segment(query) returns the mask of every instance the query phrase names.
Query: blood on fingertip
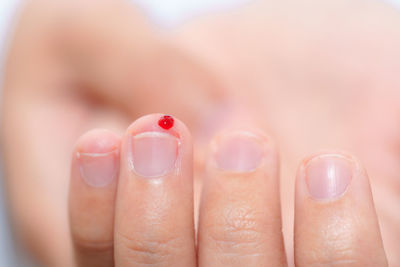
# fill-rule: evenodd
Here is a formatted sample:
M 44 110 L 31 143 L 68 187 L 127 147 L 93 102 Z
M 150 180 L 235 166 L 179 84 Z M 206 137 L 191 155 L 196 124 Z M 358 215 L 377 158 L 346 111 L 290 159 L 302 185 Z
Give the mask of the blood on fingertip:
M 158 124 L 159 126 L 164 129 L 167 130 L 173 127 L 174 123 L 174 120 L 172 116 L 166 115 L 164 115 L 159 119 Z

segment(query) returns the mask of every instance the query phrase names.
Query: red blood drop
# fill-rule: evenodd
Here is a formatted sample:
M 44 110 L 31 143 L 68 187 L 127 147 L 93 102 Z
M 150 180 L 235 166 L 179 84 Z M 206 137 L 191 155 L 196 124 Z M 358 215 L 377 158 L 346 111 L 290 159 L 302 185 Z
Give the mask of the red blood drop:
M 174 126 L 174 121 L 173 117 L 172 117 L 168 115 L 165 115 L 163 116 L 159 119 L 158 124 L 161 128 L 168 130 L 169 129 Z

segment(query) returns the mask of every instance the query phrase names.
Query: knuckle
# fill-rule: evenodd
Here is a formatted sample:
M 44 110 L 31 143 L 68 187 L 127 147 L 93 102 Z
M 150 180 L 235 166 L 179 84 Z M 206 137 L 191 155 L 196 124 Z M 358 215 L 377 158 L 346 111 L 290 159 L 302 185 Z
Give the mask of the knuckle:
M 171 236 L 160 238 L 156 238 L 152 239 L 147 237 L 143 238 L 136 238 L 125 234 L 119 233 L 119 245 L 123 248 L 126 253 L 124 253 L 131 261 L 139 265 L 156 265 L 168 262 L 170 257 L 179 249 L 177 238 Z
M 349 234 L 343 236 L 340 230 L 333 233 L 331 231 L 328 232 L 322 231 L 323 232 L 315 231 L 318 236 L 316 240 L 312 238 L 305 240 L 301 249 L 298 253 L 299 257 L 302 261 L 301 265 L 316 267 L 319 266 L 362 266 L 362 259 L 358 250 L 357 240 L 356 240 Z
M 299 266 L 321 267 L 324 266 L 360 266 L 361 262 L 360 261 L 355 259 L 356 258 L 349 257 L 345 255 L 336 255 L 332 257 L 331 257 L 327 255 L 323 256 L 324 255 L 317 255 L 314 253 L 310 253 L 310 254 L 307 258 L 307 260 L 302 263 L 299 264 Z
M 234 208 L 224 211 L 223 215 L 219 221 L 209 226 L 208 232 L 210 237 L 221 252 L 232 253 L 236 251 L 247 254 L 255 254 L 265 241 L 264 236 L 262 222 L 260 214 L 247 207 L 241 207 L 239 208 Z

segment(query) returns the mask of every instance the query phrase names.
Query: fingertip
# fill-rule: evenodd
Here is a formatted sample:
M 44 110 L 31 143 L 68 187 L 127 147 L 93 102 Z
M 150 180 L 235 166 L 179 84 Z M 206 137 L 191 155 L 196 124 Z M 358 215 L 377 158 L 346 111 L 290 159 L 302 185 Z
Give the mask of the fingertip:
M 282 235 L 279 188 L 279 162 L 276 147 L 273 141 L 262 132 L 252 128 L 227 130 L 218 134 L 210 144 L 206 174 L 203 185 L 201 199 L 198 237 L 199 243 L 199 259 L 200 265 L 211 266 L 216 266 L 215 261 L 219 262 L 223 265 L 240 266 L 247 264 L 258 266 L 263 266 L 267 263 L 274 266 L 285 266 L 285 254 Z M 232 248 L 231 244 L 236 244 Z
M 316 201 L 334 201 L 342 198 L 350 198 L 359 202 L 372 203 L 372 195 L 368 175 L 362 163 L 357 157 L 346 151 L 340 150 L 332 150 L 315 153 L 304 158 L 298 168 L 296 180 L 296 196 L 302 197 L 308 197 Z
M 119 169 L 119 149 L 121 140 L 119 136 L 108 130 L 102 129 L 94 129 L 83 134 L 76 143 L 72 162 L 69 195 L 69 209 L 71 234 L 74 247 L 76 262 L 78 266 L 111 266 L 113 259 L 113 232 L 115 200 Z
M 170 134 L 180 139 L 184 138 L 185 139 L 191 138 L 191 134 L 187 126 L 180 120 L 172 115 L 168 115 L 160 113 L 151 114 L 145 115 L 139 118 L 132 123 L 127 129 L 127 133 L 131 135 L 135 135 L 142 132 L 151 132 L 153 131 Z
M 317 265 L 326 262 L 331 262 L 336 264 L 353 263 L 360 265 L 383 266 L 387 264 L 369 182 L 365 169 L 357 158 L 346 152 L 329 151 L 322 153 L 318 153 L 304 159 L 299 168 L 296 181 L 295 216 L 295 254 L 296 264 L 300 266 Z M 371 255 L 375 260 L 366 262 L 363 255 Z
M 217 134 L 211 141 L 209 149 L 209 165 L 223 172 L 232 173 L 243 173 L 255 171 L 261 168 L 266 164 L 271 166 L 271 162 L 276 166 L 278 163 L 278 151 L 274 142 L 271 138 L 258 129 L 238 129 L 230 131 L 224 131 Z
M 94 129 L 85 133 L 79 137 L 75 145 L 75 151 L 82 153 L 106 153 L 118 149 L 120 145 L 121 139 L 117 134 L 109 130 L 105 129 Z
M 130 266 L 149 264 L 155 264 L 173 266 L 192 266 L 195 261 L 193 198 L 192 145 L 189 130 L 180 120 L 172 116 L 158 113 L 144 116 L 139 118 L 128 127 L 122 139 L 121 152 L 121 168 L 116 207 L 115 234 L 116 242 L 115 259 L 117 265 Z M 170 246 L 181 248 L 175 251 L 170 250 Z M 169 246 L 159 246 L 156 244 L 164 244 L 168 242 Z M 169 254 L 165 257 L 166 249 Z
M 175 175 L 182 172 L 186 176 L 192 176 L 191 172 L 192 164 L 192 141 L 190 131 L 183 122 L 176 118 L 170 115 L 156 113 L 143 116 L 134 121 L 128 128 L 123 138 L 122 150 L 123 170 L 129 170 L 140 176 L 151 178 L 163 177 L 168 174 L 174 174 L 177 178 L 183 175 Z M 158 151 L 158 153 L 153 153 L 153 151 Z

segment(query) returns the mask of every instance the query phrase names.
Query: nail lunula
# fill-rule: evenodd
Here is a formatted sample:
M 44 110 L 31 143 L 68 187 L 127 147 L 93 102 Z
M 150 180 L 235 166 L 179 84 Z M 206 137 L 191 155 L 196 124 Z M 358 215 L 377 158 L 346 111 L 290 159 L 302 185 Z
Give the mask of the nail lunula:
M 173 117 L 168 115 L 165 115 L 163 116 L 159 119 L 158 124 L 161 128 L 168 130 L 169 129 L 174 126 L 174 121 Z

